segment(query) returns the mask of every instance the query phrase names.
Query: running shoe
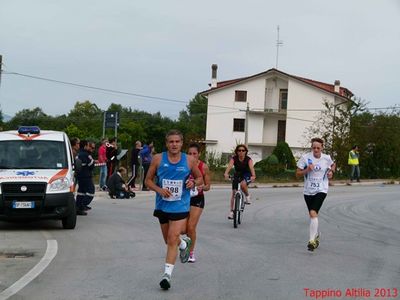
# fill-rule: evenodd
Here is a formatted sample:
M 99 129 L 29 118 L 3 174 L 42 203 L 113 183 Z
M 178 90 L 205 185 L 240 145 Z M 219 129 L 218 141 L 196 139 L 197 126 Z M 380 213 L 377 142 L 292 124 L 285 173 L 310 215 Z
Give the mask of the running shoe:
M 182 263 L 184 263 L 188 262 L 189 257 L 190 253 L 190 247 L 192 243 L 191 238 L 187 236 L 183 236 L 182 239 L 183 240 L 186 242 L 186 248 L 182 249 L 179 249 L 180 253 L 180 259 Z
M 171 286 L 171 276 L 169 274 L 165 273 L 164 273 L 161 280 L 159 284 L 160 284 L 160 287 L 164 290 L 168 290 Z
M 192 263 L 196 262 L 196 258 L 195 257 L 194 252 L 191 252 L 189 256 L 188 262 L 191 263 Z
M 318 248 L 318 247 L 320 243 L 320 233 L 318 233 L 315 238 L 315 240 L 314 240 L 316 245 L 315 249 Z
M 250 195 L 248 195 L 247 197 L 246 195 L 245 204 L 250 205 L 251 203 L 250 198 L 251 200 Z
M 228 219 L 233 219 L 234 218 L 234 214 L 233 211 L 230 211 L 228 215 Z
M 307 245 L 307 247 L 309 251 L 313 251 L 318 247 L 316 241 L 314 240 L 310 240 Z

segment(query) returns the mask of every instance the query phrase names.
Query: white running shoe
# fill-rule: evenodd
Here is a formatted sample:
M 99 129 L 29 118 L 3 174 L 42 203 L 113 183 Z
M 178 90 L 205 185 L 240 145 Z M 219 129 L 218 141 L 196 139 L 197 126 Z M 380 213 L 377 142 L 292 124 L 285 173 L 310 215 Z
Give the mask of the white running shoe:
M 183 240 L 186 242 L 186 248 L 182 249 L 179 249 L 180 253 L 180 259 L 182 263 L 186 263 L 188 261 L 190 253 L 190 247 L 192 242 L 189 236 L 183 236 L 182 239 Z
M 196 262 L 196 258 L 195 257 L 194 252 L 191 252 L 189 256 L 188 262 L 191 263 L 192 263 Z
M 251 203 L 251 199 L 250 194 L 247 196 L 246 197 L 245 204 L 250 205 Z
M 228 215 L 228 219 L 233 219 L 234 215 L 233 211 L 230 211 Z

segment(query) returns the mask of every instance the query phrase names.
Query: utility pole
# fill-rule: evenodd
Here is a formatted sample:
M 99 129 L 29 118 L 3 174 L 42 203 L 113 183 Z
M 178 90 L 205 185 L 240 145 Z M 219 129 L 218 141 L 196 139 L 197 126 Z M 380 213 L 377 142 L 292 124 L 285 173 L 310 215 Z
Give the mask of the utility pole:
M 245 124 L 245 144 L 247 148 L 248 146 L 248 130 L 249 114 L 249 103 L 247 103 L 246 113 Z
M 106 113 L 104 110 L 103 115 L 103 129 L 102 138 L 105 138 L 105 134 L 106 122 Z
M 2 55 L 0 55 L 0 85 L 1 87 L 1 83 L 2 71 Z
M 331 155 L 333 159 L 335 155 L 334 150 L 334 145 L 335 133 L 336 115 L 336 107 L 343 104 L 347 102 L 348 101 L 342 101 L 342 102 L 335 104 L 333 104 L 333 111 L 332 128 L 332 146 Z
M 276 45 L 277 49 L 276 58 L 276 69 L 278 69 L 278 65 L 279 51 L 279 47 L 283 46 L 283 40 L 282 42 L 279 38 L 279 34 L 280 28 L 278 24 L 277 29 L 277 38 Z
M 1 89 L 1 85 L 2 69 L 2 55 L 0 55 L 0 87 Z M 3 112 L 1 106 L 1 102 L 0 105 L 0 120 L 1 124 L 3 121 L 4 115 L 3 117 Z M 0 127 L 0 131 L 4 130 L 2 129 L 4 128 Z

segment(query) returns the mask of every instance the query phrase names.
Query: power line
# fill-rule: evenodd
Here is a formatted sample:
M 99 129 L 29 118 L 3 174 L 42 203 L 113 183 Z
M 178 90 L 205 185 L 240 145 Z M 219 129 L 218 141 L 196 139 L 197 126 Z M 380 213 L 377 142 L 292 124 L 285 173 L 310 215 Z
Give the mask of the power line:
M 399 110 L 400 108 L 400 106 L 396 106 L 399 104 L 395 104 L 394 106 L 384 107 L 382 107 L 378 108 L 380 107 L 372 108 L 367 108 L 367 110 Z
M 139 97 L 143 98 L 147 98 L 155 100 L 164 101 L 187 104 L 187 102 L 182 100 L 178 100 L 161 97 L 152 96 L 134 93 L 104 88 L 97 87 L 93 86 L 70 82 L 57 80 L 43 77 L 25 74 L 14 72 L 3 71 L 4 74 L 15 75 L 34 79 L 46 81 L 61 84 L 74 86 L 79 87 L 96 90 L 113 93 L 126 95 Z
M 95 90 L 112 93 L 138 97 L 143 98 L 151 99 L 159 101 L 171 102 L 175 103 L 184 104 L 188 104 L 188 102 L 186 101 L 168 98 L 141 94 L 136 93 L 117 90 L 92 86 L 83 84 L 64 81 L 33 75 L 31 75 L 15 72 L 3 71 L 3 74 L 22 76 L 23 77 L 39 80 L 60 84 L 73 86 L 83 88 Z M 208 105 L 212 107 L 235 110 L 238 110 L 234 108 L 215 105 Z M 195 105 L 197 103 L 192 103 Z
M 133 92 L 128 92 L 117 90 L 99 87 L 83 84 L 64 81 L 33 75 L 25 74 L 17 72 L 13 72 L 7 71 L 2 70 L 2 74 L 14 75 L 28 78 L 50 82 L 60 84 L 73 86 L 83 88 L 105 92 L 124 95 L 150 99 L 158 101 L 170 102 L 175 103 L 184 104 L 188 104 L 187 101 L 168 98 L 135 93 Z M 400 109 L 400 104 L 395 104 L 394 106 L 384 107 L 370 108 L 366 107 L 366 110 L 396 110 Z M 208 104 L 208 107 L 220 108 L 235 111 L 241 111 L 241 109 L 237 108 L 216 105 Z M 286 111 L 302 111 L 306 112 L 317 111 L 321 112 L 327 109 L 286 109 Z M 259 111 L 262 112 L 266 110 L 257 108 L 250 110 L 255 112 Z M 192 103 L 192 105 L 200 105 L 202 104 Z

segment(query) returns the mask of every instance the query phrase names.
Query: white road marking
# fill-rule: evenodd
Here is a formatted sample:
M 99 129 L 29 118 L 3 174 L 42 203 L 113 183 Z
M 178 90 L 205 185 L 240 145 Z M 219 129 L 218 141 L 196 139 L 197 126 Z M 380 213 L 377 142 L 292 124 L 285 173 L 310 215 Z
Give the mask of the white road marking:
M 32 281 L 39 275 L 44 271 L 54 258 L 56 256 L 58 249 L 58 244 L 56 240 L 47 240 L 47 247 L 45 255 L 42 258 L 32 269 L 12 285 L 0 293 L 0 300 L 5 300 L 17 293 Z

